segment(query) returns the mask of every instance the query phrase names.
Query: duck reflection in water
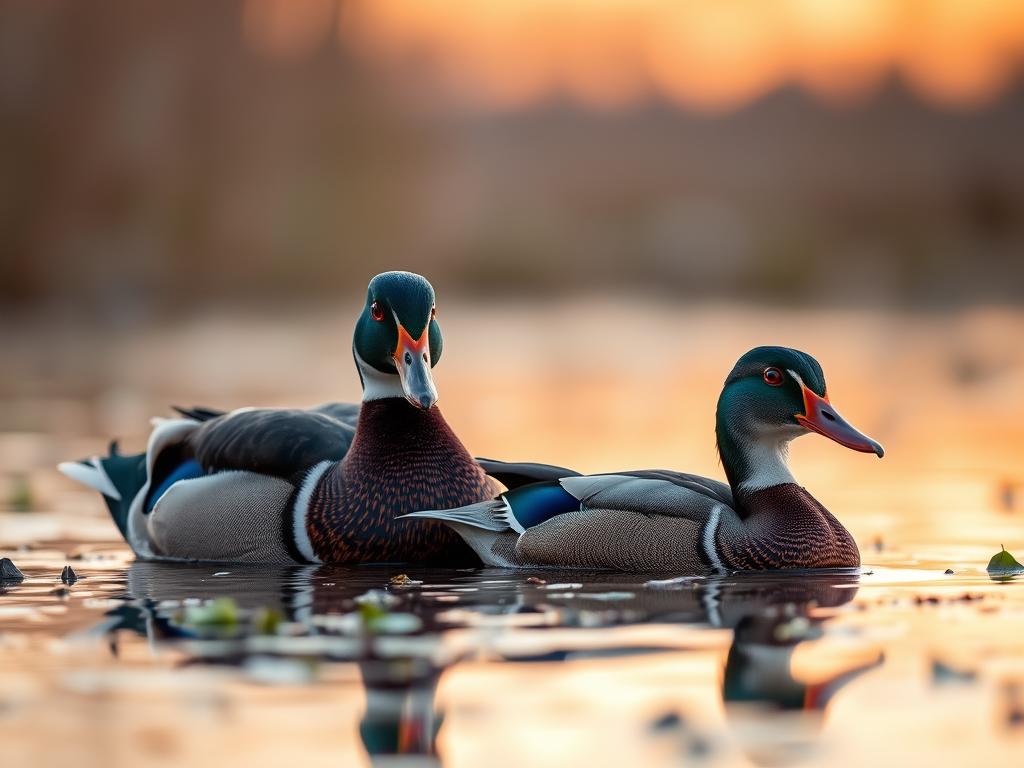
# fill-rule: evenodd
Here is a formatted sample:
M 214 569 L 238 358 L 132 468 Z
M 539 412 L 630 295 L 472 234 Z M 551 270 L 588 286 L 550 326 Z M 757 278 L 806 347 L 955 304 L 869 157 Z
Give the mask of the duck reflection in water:
M 455 588 L 461 607 L 492 613 L 551 611 L 555 602 L 561 626 L 587 626 L 584 613 L 600 611 L 605 626 L 618 623 L 708 625 L 734 631 L 720 682 L 727 722 L 741 749 L 757 764 L 785 765 L 807 754 L 819 735 L 824 710 L 838 691 L 859 675 L 881 663 L 883 658 L 829 654 L 817 676 L 805 676 L 793 661 L 798 649 L 813 649 L 827 619 L 856 596 L 857 573 L 752 574 L 662 582 L 663 588 L 653 588 L 621 574 L 581 573 L 582 587 L 571 601 L 552 601 L 552 592 L 529 583 L 520 575 L 484 571 L 413 574 L 428 581 L 422 589 L 394 590 L 402 604 L 396 610 L 414 614 L 421 626 L 406 650 L 386 653 L 370 634 L 354 637 L 331 622 L 353 613 L 355 599 L 388 583 L 391 571 L 381 568 L 349 569 L 326 566 L 299 568 L 243 568 L 214 579 L 211 566 L 186 566 L 136 562 L 128 569 L 126 603 L 111 612 L 101 629 L 115 639 L 117 630 L 131 630 L 155 642 L 197 636 L 194 627 L 180 621 L 179 605 L 186 599 L 211 599 L 231 593 L 241 610 L 269 609 L 326 641 L 319 653 L 323 661 L 356 664 L 367 700 L 357 731 L 370 758 L 417 754 L 436 764 L 436 738 L 442 719 L 434 701 L 440 674 L 458 660 L 440 654 L 442 633 L 453 626 L 437 617 L 452 604 L 427 598 Z M 598 654 L 555 645 L 523 656 L 504 654 L 504 662 L 550 662 L 651 652 L 680 652 L 678 647 L 606 649 Z M 242 639 L 230 650 L 207 656 L 195 649 L 188 663 L 244 665 L 254 652 Z M 692 749 L 694 737 L 671 712 L 654 730 L 665 738 L 678 731 Z M 290 651 L 286 641 L 274 653 L 286 660 Z
M 238 627 L 197 627 L 183 617 L 181 604 L 214 600 L 229 594 L 240 613 L 262 611 L 279 615 L 283 621 L 305 626 L 311 636 L 323 636 L 327 641 L 318 653 L 320 661 L 354 664 L 365 695 L 365 707 L 358 725 L 358 736 L 374 764 L 379 756 L 389 766 L 395 756 L 418 756 L 418 766 L 440 765 L 434 744 L 443 719 L 434 702 L 440 674 L 455 660 L 444 658 L 432 613 L 424 613 L 423 627 L 438 643 L 412 643 L 407 651 L 383 652 L 372 633 L 342 632 L 330 622 L 352 614 L 356 598 L 388 582 L 389 572 L 378 568 L 353 570 L 331 566 L 289 567 L 243 567 L 221 572 L 208 565 L 182 565 L 137 561 L 129 566 L 123 603 L 107 612 L 105 620 L 94 630 L 108 635 L 112 654 L 118 655 L 120 631 L 144 637 L 152 645 L 207 638 L 234 641 L 213 643 L 208 651 L 201 643 L 191 645 L 184 665 L 244 666 L 255 657 L 288 661 L 290 656 L 306 659 L 310 650 L 290 647 L 285 637 L 277 648 L 254 650 Z M 414 604 L 418 599 L 413 591 L 406 598 Z
M 813 642 L 824 637 L 823 625 L 831 610 L 851 601 L 856 593 L 855 576 L 852 581 L 834 579 L 787 586 L 774 595 L 764 609 L 743 615 L 733 626 L 734 633 L 722 675 L 722 693 L 727 721 L 740 747 L 754 764 L 770 766 L 789 765 L 808 757 L 819 738 L 828 705 L 841 689 L 867 671 L 882 664 L 883 655 L 874 650 L 851 657 L 845 654 L 829 656 L 823 669 L 813 676 L 801 669 L 797 653 L 813 650 Z

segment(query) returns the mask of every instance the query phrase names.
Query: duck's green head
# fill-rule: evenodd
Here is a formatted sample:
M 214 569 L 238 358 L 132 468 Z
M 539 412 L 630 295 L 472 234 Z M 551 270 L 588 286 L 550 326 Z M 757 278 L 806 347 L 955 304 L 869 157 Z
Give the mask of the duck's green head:
M 740 475 L 745 474 L 740 464 L 760 461 L 757 457 L 769 456 L 772 450 L 783 452 L 789 440 L 809 432 L 816 432 L 854 450 L 884 456 L 882 446 L 856 429 L 844 419 L 830 402 L 821 365 L 809 354 L 786 347 L 765 346 L 752 349 L 740 358 L 727 378 L 718 403 L 716 428 L 723 460 L 728 472 L 730 462 Z M 746 467 L 747 472 L 757 472 L 757 467 Z
M 364 400 L 392 397 L 404 397 L 415 406 L 427 410 L 436 403 L 438 396 L 431 374 L 431 367 L 439 360 L 442 350 L 442 335 L 437 321 L 434 290 L 426 279 L 414 273 L 396 271 L 379 274 L 370 281 L 365 305 L 356 325 L 353 341 L 353 348 L 364 389 Z

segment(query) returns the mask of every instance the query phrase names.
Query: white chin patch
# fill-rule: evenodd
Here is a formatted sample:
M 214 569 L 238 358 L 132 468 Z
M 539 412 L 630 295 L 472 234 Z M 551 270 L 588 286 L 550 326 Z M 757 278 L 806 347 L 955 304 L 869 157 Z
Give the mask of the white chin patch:
M 786 483 L 796 482 L 788 467 L 788 440 L 795 435 L 787 434 L 785 436 L 777 435 L 742 446 L 746 461 L 750 471 L 747 477 L 740 485 L 744 490 L 758 490 Z
M 359 355 L 357 351 L 353 352 L 361 374 L 364 386 L 362 402 L 390 398 L 406 398 L 399 375 L 383 373 L 364 361 Z

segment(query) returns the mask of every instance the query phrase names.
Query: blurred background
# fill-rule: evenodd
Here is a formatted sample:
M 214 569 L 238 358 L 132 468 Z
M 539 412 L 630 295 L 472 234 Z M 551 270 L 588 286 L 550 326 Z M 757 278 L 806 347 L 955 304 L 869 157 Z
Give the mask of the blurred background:
M 360 395 L 349 352 L 351 327 L 369 277 L 387 268 L 427 274 L 437 289 L 447 352 L 437 374 L 444 411 L 471 449 L 481 454 L 549 460 L 595 470 L 660 464 L 719 476 L 712 434 L 714 399 L 735 357 L 758 342 L 797 345 L 821 359 L 838 407 L 890 449 L 882 464 L 806 437 L 795 448 L 797 473 L 866 543 L 877 540 L 959 540 L 972 516 L 991 515 L 1020 539 L 1012 518 L 1024 477 L 1024 313 L 1024 6 L 1017 0 L 593 0 L 450 0 L 444 4 L 395 0 L 271 0 L 170 2 L 11 0 L 0 6 L 0 500 L 7 509 L 87 509 L 102 513 L 99 499 L 77 495 L 51 472 L 55 460 L 98 452 L 110 434 L 140 448 L 151 417 L 172 402 L 217 406 L 305 404 Z

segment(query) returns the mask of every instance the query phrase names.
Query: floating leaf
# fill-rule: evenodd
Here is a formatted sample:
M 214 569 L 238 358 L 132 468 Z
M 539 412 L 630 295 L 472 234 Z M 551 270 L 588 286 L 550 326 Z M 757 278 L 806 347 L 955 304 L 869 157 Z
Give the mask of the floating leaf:
M 283 621 L 282 615 L 278 612 L 269 608 L 263 608 L 258 611 L 253 618 L 253 628 L 256 633 L 262 635 L 273 635 L 277 634 L 278 629 Z
M 992 557 L 987 567 L 988 574 L 995 578 L 1003 578 L 1017 575 L 1024 574 L 1024 566 L 1019 562 L 1003 547 L 1000 552 Z
M 210 601 L 198 606 L 186 606 L 184 614 L 185 623 L 202 627 L 236 627 L 239 622 L 239 608 L 232 598 L 223 597 Z

